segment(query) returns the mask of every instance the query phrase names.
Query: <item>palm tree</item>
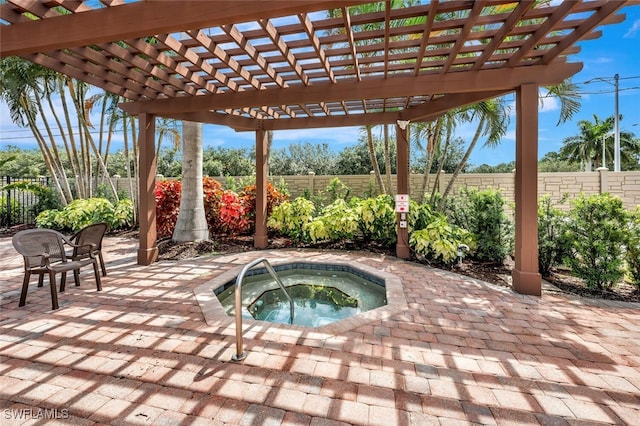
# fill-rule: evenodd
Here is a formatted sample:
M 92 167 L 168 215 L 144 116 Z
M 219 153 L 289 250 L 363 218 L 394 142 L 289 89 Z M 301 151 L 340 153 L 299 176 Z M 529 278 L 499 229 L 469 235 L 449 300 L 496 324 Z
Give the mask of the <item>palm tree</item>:
M 369 156 L 376 181 L 379 190 L 382 194 L 386 194 L 386 189 L 382 178 L 378 161 L 376 156 L 375 143 L 372 130 L 374 126 L 368 125 L 361 128 L 361 133 L 364 133 L 366 137 Z
M 209 233 L 204 208 L 204 201 L 202 171 L 203 156 L 202 139 L 202 123 L 183 121 L 183 152 L 182 175 L 182 189 L 179 213 L 173 235 L 172 240 L 178 242 L 195 241 L 208 239 Z
M 41 151 L 45 163 L 52 178 L 53 183 L 60 197 L 61 203 L 65 205 L 72 201 L 73 197 L 69 188 L 60 157 L 50 149 L 44 134 L 40 130 L 37 124 L 37 117 L 46 118 L 42 113 L 42 104 L 39 100 L 42 93 L 39 83 L 47 79 L 50 74 L 47 69 L 17 57 L 2 58 L 0 70 L 0 97 L 8 106 L 12 121 L 16 124 L 23 127 L 29 127 Z M 44 122 L 48 135 L 51 141 L 53 137 L 47 121 Z
M 605 147 L 606 154 L 609 158 L 613 158 L 613 148 L 612 144 L 606 145 L 606 139 L 613 130 L 615 121 L 614 115 L 602 120 L 594 114 L 594 121 L 582 120 L 578 121 L 579 134 L 564 139 L 560 152 L 561 158 L 572 162 L 580 162 L 584 167 L 586 172 L 591 171 L 594 163 L 598 163 L 604 165 L 602 159 L 602 144 L 605 143 Z M 631 132 L 620 132 L 621 161 L 628 161 L 640 151 L 640 147 Z
M 472 152 L 481 136 L 487 136 L 484 146 L 495 147 L 499 144 L 501 138 L 506 132 L 509 121 L 509 117 L 508 112 L 504 98 L 494 98 L 496 99 L 487 100 L 471 106 L 460 109 L 459 112 L 463 119 L 470 122 L 477 120 L 478 122 L 475 133 L 462 159 L 454 171 L 438 205 L 438 211 L 444 208 L 445 201 L 452 188 L 457 177 L 464 168 Z

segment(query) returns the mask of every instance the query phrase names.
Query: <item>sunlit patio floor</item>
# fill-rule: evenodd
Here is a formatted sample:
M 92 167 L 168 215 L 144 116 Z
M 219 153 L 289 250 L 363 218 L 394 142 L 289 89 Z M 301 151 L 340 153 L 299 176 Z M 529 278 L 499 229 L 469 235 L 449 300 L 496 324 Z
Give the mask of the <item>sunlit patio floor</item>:
M 66 292 L 59 295 L 60 309 L 52 312 L 48 284 L 38 289 L 34 279 L 24 308 L 17 307 L 22 277 L 22 259 L 14 252 L 9 238 L 0 238 L 0 396 L 1 424 L 157 424 L 333 425 L 344 424 L 388 425 L 468 424 L 640 424 L 640 306 L 636 304 L 594 302 L 546 292 L 541 298 L 519 295 L 509 290 L 447 272 L 371 253 L 304 251 L 261 251 L 159 263 L 146 267 L 135 265 L 136 241 L 112 237 L 106 239 L 107 276 L 103 278 L 103 291 L 97 293 L 92 275 L 84 272 L 80 288 L 68 283 Z M 207 323 L 193 292 L 199 285 L 260 256 L 276 259 L 326 259 L 356 262 L 400 276 L 408 308 L 339 333 L 329 334 L 281 326 L 247 327 L 245 341 L 248 357 L 241 363 L 231 362 L 236 342 L 231 327 Z

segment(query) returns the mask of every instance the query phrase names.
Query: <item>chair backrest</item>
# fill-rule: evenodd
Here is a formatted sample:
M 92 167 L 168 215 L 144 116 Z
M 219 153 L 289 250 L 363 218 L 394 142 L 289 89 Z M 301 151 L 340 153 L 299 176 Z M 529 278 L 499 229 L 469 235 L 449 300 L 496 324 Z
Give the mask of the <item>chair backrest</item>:
M 102 241 L 104 236 L 108 229 L 108 224 L 103 222 L 89 225 L 77 232 L 71 239 L 76 244 L 83 247 L 78 247 L 73 255 L 84 254 L 89 253 L 89 248 L 85 245 L 94 244 L 97 250 L 102 250 Z
M 64 249 L 64 239 L 63 235 L 56 231 L 48 229 L 31 229 L 21 231 L 15 234 L 12 240 L 14 248 L 25 258 L 25 267 L 30 268 L 44 266 L 44 260 L 43 253 L 48 253 L 50 262 L 61 261 L 66 261 L 66 255 Z

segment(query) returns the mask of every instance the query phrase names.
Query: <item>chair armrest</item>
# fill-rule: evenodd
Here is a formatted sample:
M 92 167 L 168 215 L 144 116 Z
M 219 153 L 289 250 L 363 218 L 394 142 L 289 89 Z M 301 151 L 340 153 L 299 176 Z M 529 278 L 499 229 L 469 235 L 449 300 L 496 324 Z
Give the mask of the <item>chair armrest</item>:
M 97 249 L 97 245 L 93 243 L 89 243 L 80 245 L 73 243 L 70 238 L 63 236 L 63 239 L 64 243 L 75 249 L 78 248 L 88 247 L 92 250 L 91 251 L 95 250 L 96 247 Z

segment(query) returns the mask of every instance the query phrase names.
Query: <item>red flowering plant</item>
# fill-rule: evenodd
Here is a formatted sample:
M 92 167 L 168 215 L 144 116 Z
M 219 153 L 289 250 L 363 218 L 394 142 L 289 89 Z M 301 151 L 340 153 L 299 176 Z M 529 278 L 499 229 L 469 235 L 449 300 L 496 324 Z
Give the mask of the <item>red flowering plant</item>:
M 155 191 L 156 213 L 156 227 L 158 238 L 166 238 L 172 236 L 178 216 L 181 196 L 181 182 L 176 180 L 156 181 Z
M 251 233 L 255 232 L 255 222 L 256 200 L 256 184 L 246 186 L 240 194 L 240 198 L 245 208 L 247 215 L 247 220 L 249 224 L 248 232 Z M 284 193 L 270 183 L 272 182 L 267 182 L 267 217 L 270 215 L 274 207 L 289 199 L 288 194 Z

